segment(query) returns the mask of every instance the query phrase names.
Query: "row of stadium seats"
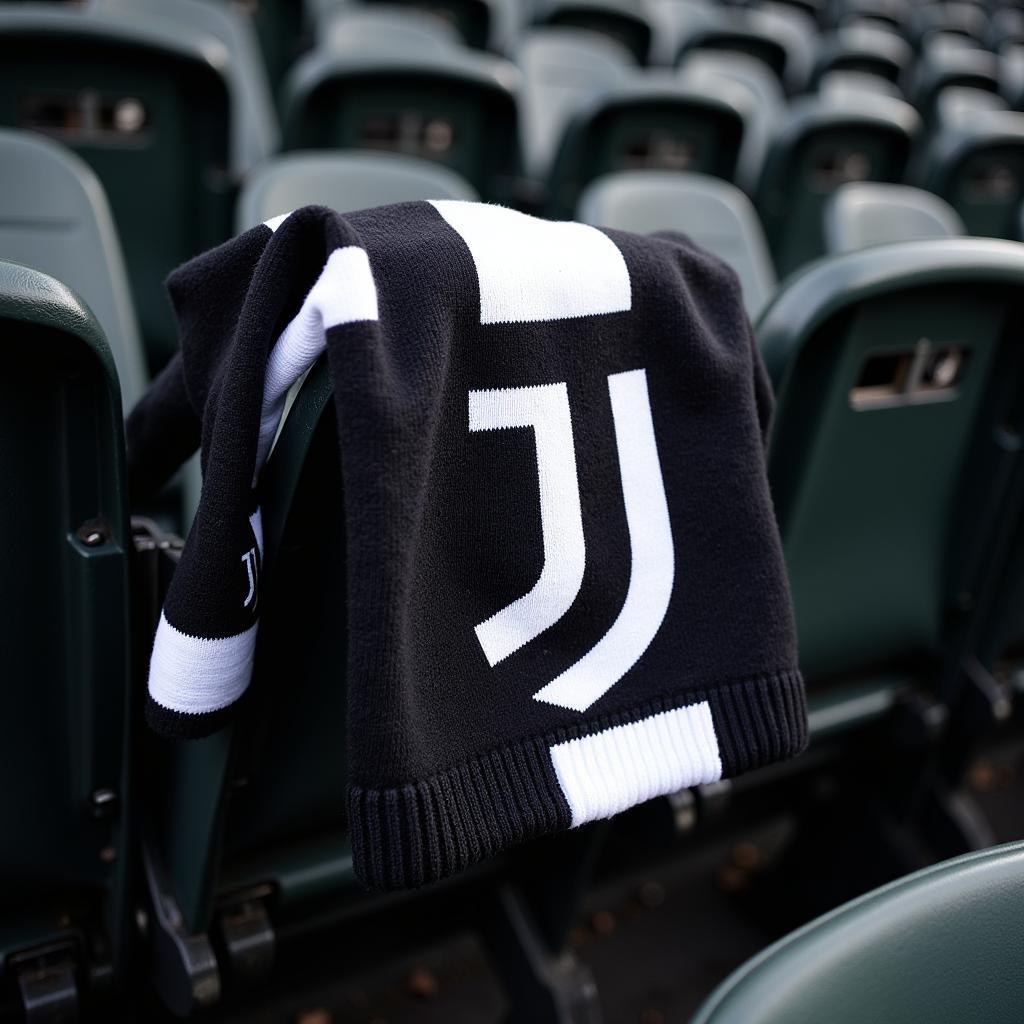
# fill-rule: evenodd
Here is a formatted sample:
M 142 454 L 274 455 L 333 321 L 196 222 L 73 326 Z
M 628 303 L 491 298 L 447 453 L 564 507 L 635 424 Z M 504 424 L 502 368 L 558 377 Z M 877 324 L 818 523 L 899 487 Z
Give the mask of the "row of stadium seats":
M 461 45 L 452 26 L 414 9 L 326 3 L 315 17 L 316 46 L 293 64 L 280 89 L 281 129 L 252 25 L 235 10 L 209 0 L 95 0 L 85 7 L 35 3 L 0 3 L 0 124 L 48 133 L 78 153 L 104 185 L 124 252 L 150 371 L 164 363 L 177 344 L 162 281 L 174 265 L 231 235 L 238 192 L 278 150 L 389 150 L 429 160 L 462 177 L 481 197 L 556 217 L 579 216 L 586 187 L 606 174 L 638 169 L 699 172 L 735 183 L 750 196 L 764 226 L 776 272 L 782 277 L 825 252 L 824 207 L 835 189 L 849 181 L 905 182 L 923 187 L 951 203 L 969 234 L 1019 238 L 1024 184 L 1024 114 L 1015 110 L 1024 94 L 1007 70 L 1024 64 L 1008 52 L 999 57 L 944 34 L 925 40 L 914 65 L 891 61 L 894 35 L 874 25 L 842 23 L 849 59 L 815 58 L 814 91 L 798 94 L 776 75 L 775 61 L 737 36 L 685 48 L 678 70 L 638 70 L 630 52 L 598 16 L 583 28 L 582 5 L 555 4 L 542 26 L 520 32 L 511 60 Z M 783 17 L 777 10 L 708 7 L 719 15 Z M 903 81 L 913 104 L 899 94 L 893 78 Z
M 0 244 L 51 275 L 8 263 L 0 266 L 0 305 L 7 370 L 0 378 L 0 476 L 11 499 L 0 503 L 5 536 L 0 637 L 10 677 L 41 682 L 9 692 L 0 738 L 10 784 L 0 795 L 0 869 L 5 907 L 0 956 L 6 998 L 30 1007 L 52 997 L 99 999 L 135 971 L 150 977 L 164 1004 L 178 1013 L 236 998 L 300 937 L 333 927 L 359 927 L 360 945 L 373 946 L 376 914 L 407 911 L 430 920 L 430 899 L 443 898 L 447 925 L 474 927 L 488 938 L 517 1020 L 537 1021 L 585 998 L 589 982 L 562 947 L 601 829 L 586 829 L 483 867 L 425 897 L 382 900 L 357 891 L 343 816 L 345 691 L 326 652 L 343 618 L 344 549 L 333 523 L 341 506 L 335 427 L 325 366 L 315 366 L 296 398 L 262 480 L 267 588 L 252 701 L 242 722 L 205 740 L 174 747 L 146 733 L 137 700 L 148 643 L 180 541 L 150 521 L 129 518 L 120 410 L 131 376 L 120 379 L 103 329 L 122 330 L 129 301 L 110 219 L 94 177 L 54 143 L 10 131 L 2 139 L 4 167 L 21 159 L 49 206 L 42 211 L 34 188 L 18 192 L 24 217 Z M 723 180 L 648 170 L 608 177 L 584 193 L 580 211 L 595 223 L 686 230 L 741 269 L 751 307 L 763 306 L 755 331 L 779 401 L 769 449 L 769 470 L 794 596 L 811 708 L 812 752 L 781 771 L 800 775 L 842 757 L 870 734 L 871 763 L 886 794 L 915 795 L 903 817 L 933 821 L 976 739 L 1012 710 L 1012 692 L 996 673 L 1023 666 L 1024 494 L 1021 317 L 1024 312 L 1024 243 L 949 237 L 960 225 L 935 197 L 855 184 L 837 193 L 825 224 L 836 253 L 775 287 L 759 225 L 744 194 Z M 292 155 L 254 175 L 236 214 L 241 227 L 308 199 L 359 205 L 409 198 L 472 196 L 463 182 L 442 169 L 395 156 Z M 946 813 L 939 852 L 949 854 L 975 841 Z M 750 787 L 773 785 L 777 770 L 743 782 Z M 56 276 L 88 295 L 96 317 Z M 893 234 L 931 240 L 884 244 Z M 285 650 L 273 637 L 302 637 Z

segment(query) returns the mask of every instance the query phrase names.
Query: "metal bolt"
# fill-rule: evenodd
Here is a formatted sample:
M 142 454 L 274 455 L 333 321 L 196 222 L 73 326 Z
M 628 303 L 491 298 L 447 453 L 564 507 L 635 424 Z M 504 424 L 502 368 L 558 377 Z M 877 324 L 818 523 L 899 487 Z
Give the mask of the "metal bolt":
M 115 790 L 111 788 L 99 788 L 92 793 L 91 801 L 93 816 L 97 818 L 109 817 L 116 811 L 118 796 Z

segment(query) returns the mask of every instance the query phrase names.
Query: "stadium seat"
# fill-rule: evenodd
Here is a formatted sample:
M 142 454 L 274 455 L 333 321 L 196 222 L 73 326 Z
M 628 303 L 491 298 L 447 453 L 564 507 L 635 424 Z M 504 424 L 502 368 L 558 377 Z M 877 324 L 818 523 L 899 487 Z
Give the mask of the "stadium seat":
M 547 215 L 556 218 L 571 218 L 581 191 L 589 181 L 613 171 L 644 169 L 689 170 L 732 180 L 736 172 L 744 128 L 744 93 L 724 83 L 714 96 L 686 85 L 685 81 L 651 73 L 643 77 L 635 76 L 616 89 L 594 97 L 568 124 L 552 164 L 549 182 Z
M 1020 354 L 1019 316 L 1024 309 L 1024 246 L 1009 242 L 966 238 L 901 243 L 857 251 L 817 262 L 784 285 L 760 318 L 756 334 L 778 401 L 769 450 L 769 474 L 795 603 L 802 668 L 807 679 L 813 725 L 817 708 L 866 699 L 855 714 L 881 714 L 909 687 L 933 687 L 948 667 L 969 624 L 970 598 L 990 572 L 982 553 L 1001 514 L 1002 431 L 1020 431 L 1024 379 L 1006 369 Z
M 233 163 L 234 117 L 240 113 L 233 105 L 229 47 L 204 32 L 122 10 L 86 9 L 80 11 L 29 3 L 0 8 L 0 123 L 49 133 L 76 151 L 93 169 L 105 187 L 120 235 L 151 368 L 159 367 L 177 347 L 172 315 L 162 284 L 167 273 L 179 263 L 230 235 L 236 173 L 243 169 Z
M 145 353 L 140 340 L 118 236 L 103 189 L 90 168 L 71 151 L 35 133 L 0 129 L 0 165 L 3 169 L 5 187 L 0 192 L 0 259 L 17 261 L 60 279 L 82 298 L 102 326 L 108 339 L 121 385 L 121 397 L 127 409 L 139 398 L 148 380 Z
M 506 61 L 458 46 L 436 51 L 403 52 L 313 51 L 295 65 L 285 84 L 283 97 L 285 149 L 367 149 L 399 152 L 432 160 L 460 174 L 488 200 L 510 201 L 520 172 L 517 119 L 518 70 Z
M 250 177 L 240 194 L 235 229 L 242 231 L 278 215 L 308 204 L 324 205 L 341 212 L 348 212 L 393 203 L 422 199 L 453 199 L 474 201 L 479 198 L 474 189 L 451 171 L 430 162 L 396 154 L 307 152 L 286 154 L 265 164 Z
M 822 220 L 824 204 L 835 189 L 846 182 L 863 180 L 900 182 L 920 123 L 914 110 L 902 101 L 864 89 L 831 88 L 815 96 L 802 97 L 791 103 L 786 120 L 770 144 L 756 193 L 756 205 L 761 215 L 779 274 L 784 276 L 824 251 Z
M 690 1024 L 852 1024 L 883 1020 L 890 1024 L 953 1024 L 983 1020 L 988 1024 L 1016 1024 L 1024 1001 L 1024 977 L 1018 969 L 1022 950 L 1018 924 L 1024 909 L 1024 843 L 1012 843 L 934 865 L 883 887 L 842 906 L 780 940 L 733 973 L 705 1002 Z
M 464 44 L 472 48 L 490 51 L 504 55 L 513 47 L 518 21 L 517 0 L 445 0 L 436 3 L 431 0 L 361 0 L 361 3 L 371 8 L 379 4 L 391 8 L 396 12 L 420 11 L 451 26 Z
M 919 56 L 912 73 L 908 94 L 928 124 L 936 121 L 938 100 L 943 90 L 953 87 L 964 87 L 999 93 L 999 74 L 997 58 L 993 54 L 955 39 L 941 37 L 930 42 Z
M 634 62 L 631 54 L 622 45 L 603 35 L 580 29 L 557 27 L 538 27 L 525 34 L 517 54 L 517 62 L 523 73 L 523 83 L 520 106 L 520 124 L 523 155 L 527 173 L 536 180 L 546 179 L 555 152 L 568 122 L 593 97 L 625 81 Z
M 304 5 L 293 0 L 256 0 L 258 1 L 233 5 L 239 12 L 250 20 L 255 30 L 271 86 L 275 90 L 282 80 L 288 68 L 304 48 L 306 30 Z M 207 2 L 220 2 L 220 0 L 207 0 Z
M 676 63 L 683 61 L 690 52 L 703 49 L 742 53 L 763 61 L 778 78 L 788 93 L 797 93 L 805 87 L 811 70 L 811 49 L 813 41 L 792 18 L 766 9 L 722 6 L 718 7 L 693 7 L 681 29 Z
M 830 254 L 848 252 L 880 244 L 954 237 L 965 234 L 964 225 L 954 210 L 937 196 L 910 186 L 861 182 L 854 182 L 842 186 L 834 192 L 826 204 L 824 229 L 826 251 Z
M 819 44 L 811 84 L 815 86 L 824 74 L 836 71 L 862 72 L 875 75 L 893 83 L 898 83 L 906 72 L 914 56 L 908 43 L 894 32 L 862 24 L 854 24 L 842 27 L 823 37 Z
M 1018 210 L 1024 194 L 1024 114 L 1000 109 L 1001 101 L 982 92 L 964 89 L 955 91 L 940 108 L 941 120 L 916 160 L 912 178 L 918 184 L 942 197 L 958 212 L 969 234 L 1009 238 L 1018 238 Z
M 316 20 L 316 44 L 319 49 L 333 52 L 362 54 L 379 52 L 389 56 L 397 52 L 404 52 L 414 56 L 426 50 L 431 51 L 445 50 L 460 44 L 459 32 L 450 24 L 421 10 L 341 4 Z
M 629 0 L 541 0 L 535 19 L 539 24 L 585 29 L 606 36 L 627 49 L 639 65 L 648 63 L 652 42 L 652 26 L 644 11 L 643 5 Z
M 883 28 L 904 36 L 908 35 L 912 12 L 912 8 L 908 0 L 830 0 L 826 21 L 834 27 L 842 27 L 846 25 L 866 25 L 870 27 Z
M 985 40 L 988 29 L 988 17 L 983 7 L 973 3 L 953 0 L 938 0 L 938 2 L 916 5 L 910 24 L 910 37 L 919 48 L 926 47 L 935 36 L 953 37 L 973 46 L 980 46 Z
M 124 480 L 121 400 L 114 363 L 98 323 L 72 292 L 51 276 L 5 261 L 0 264 L 0 317 L 4 370 L 0 377 L 0 468 L 4 497 L 0 504 L 0 526 L 8 540 L 0 557 L 0 649 L 3 653 L 4 713 L 0 718 L 0 766 L 5 782 L 0 791 L 0 971 L 5 1009 L 11 997 L 43 1020 L 83 1020 L 89 1004 L 103 1020 L 117 1016 L 94 1003 L 121 981 L 128 957 L 130 857 L 134 848 L 125 818 L 132 799 L 124 759 L 131 657 L 128 597 L 128 552 L 131 545 Z
M 746 54 L 706 50 L 692 50 L 680 65 L 679 72 L 683 82 L 710 95 L 716 95 L 723 85 L 728 89 L 740 89 L 744 98 L 744 131 L 735 179 L 738 185 L 750 194 L 754 194 L 769 144 L 785 116 L 786 100 L 779 81 L 763 62 Z
M 582 193 L 576 215 L 577 220 L 598 226 L 646 233 L 661 230 L 680 231 L 730 265 L 739 277 L 748 313 L 754 318 L 774 291 L 775 277 L 762 229 L 750 201 L 738 188 L 726 182 L 699 174 L 656 171 L 635 171 L 608 175 L 593 181 Z

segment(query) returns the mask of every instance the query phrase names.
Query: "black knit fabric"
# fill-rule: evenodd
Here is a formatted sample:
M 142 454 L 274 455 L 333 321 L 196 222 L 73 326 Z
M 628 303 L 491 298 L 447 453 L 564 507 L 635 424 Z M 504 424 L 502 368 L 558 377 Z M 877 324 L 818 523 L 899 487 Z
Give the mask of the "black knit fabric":
M 167 736 L 198 736 L 221 726 L 244 687 L 246 665 L 231 660 L 232 686 L 218 690 L 219 653 L 255 633 L 259 607 L 258 441 L 268 355 L 290 321 L 303 318 L 326 287 L 324 337 L 338 419 L 347 557 L 347 654 L 337 670 L 349 689 L 349 723 L 324 723 L 348 738 L 350 816 L 357 873 L 376 888 L 399 888 L 442 878 L 502 849 L 682 785 L 733 775 L 798 753 L 806 744 L 806 720 L 789 594 L 765 476 L 764 445 L 772 400 L 732 271 L 682 238 L 581 229 L 580 245 L 591 246 L 627 299 L 588 314 L 587 260 L 575 253 L 546 285 L 567 315 L 538 314 L 515 290 L 523 254 L 510 242 L 507 275 L 484 264 L 504 259 L 500 234 L 478 241 L 438 204 L 410 203 L 344 216 L 315 206 L 294 212 L 275 230 L 261 225 L 176 271 L 169 283 L 181 331 L 182 352 L 128 419 L 129 463 L 137 498 L 171 469 L 161 451 L 180 453 L 202 428 L 203 499 L 165 605 L 166 632 L 182 651 L 151 671 L 149 722 Z M 354 249 L 367 255 L 377 310 L 347 319 L 345 266 Z M 547 618 L 505 616 L 523 635 L 502 650 L 487 647 L 480 627 L 531 596 Z M 511 422 L 536 395 L 547 427 Z M 670 526 L 668 551 L 654 543 L 662 503 Z M 473 424 L 477 400 L 509 424 Z M 581 541 L 563 499 L 575 486 Z M 586 546 L 571 587 L 571 553 Z M 508 222 L 529 241 L 534 226 Z

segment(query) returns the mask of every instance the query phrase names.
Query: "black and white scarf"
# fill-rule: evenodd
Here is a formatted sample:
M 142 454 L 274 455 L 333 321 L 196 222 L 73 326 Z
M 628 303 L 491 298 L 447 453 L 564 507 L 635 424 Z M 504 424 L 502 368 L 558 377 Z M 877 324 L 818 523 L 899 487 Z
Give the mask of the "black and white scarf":
M 772 400 L 732 271 L 679 236 L 645 236 L 541 220 L 491 205 L 441 200 L 403 204 L 344 216 L 313 206 L 263 224 L 178 269 L 169 280 L 183 348 L 129 418 L 129 462 L 136 491 L 155 488 L 202 437 L 202 500 L 164 606 L 152 649 L 147 716 L 155 730 L 174 737 L 203 736 L 224 724 L 252 675 L 259 609 L 262 542 L 258 483 L 292 384 L 326 351 L 336 406 L 344 500 L 336 529 L 346 531 L 349 645 L 337 676 L 348 689 L 349 722 L 327 723 L 348 739 L 350 821 L 358 874 L 377 888 L 408 887 L 445 876 L 525 838 L 608 816 L 657 795 L 730 776 L 800 752 L 806 740 L 803 685 L 797 668 L 792 610 L 765 474 L 764 441 Z

